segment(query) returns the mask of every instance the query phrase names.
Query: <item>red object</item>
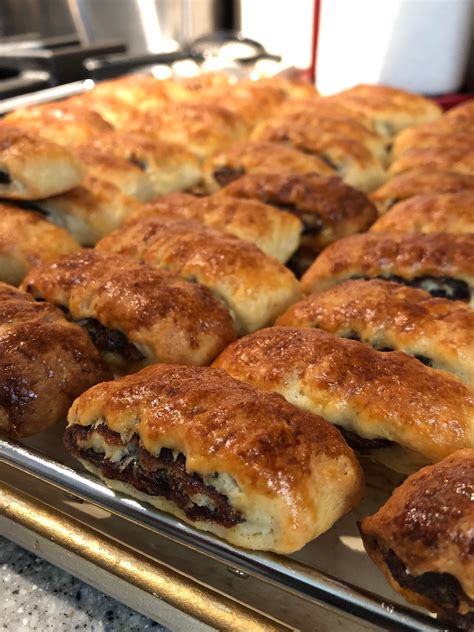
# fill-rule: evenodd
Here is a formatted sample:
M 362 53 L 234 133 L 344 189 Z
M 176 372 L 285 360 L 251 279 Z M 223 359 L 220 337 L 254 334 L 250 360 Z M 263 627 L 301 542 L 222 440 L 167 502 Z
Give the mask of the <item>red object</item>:
M 309 70 L 310 74 L 310 79 L 313 83 L 315 82 L 316 74 L 317 52 L 320 21 L 320 16 L 321 0 L 314 0 L 313 24 L 312 41 L 312 58 L 311 65 Z
M 446 111 L 463 102 L 470 100 L 474 98 L 474 93 L 454 93 L 438 96 L 433 99 L 441 106 L 444 111 Z

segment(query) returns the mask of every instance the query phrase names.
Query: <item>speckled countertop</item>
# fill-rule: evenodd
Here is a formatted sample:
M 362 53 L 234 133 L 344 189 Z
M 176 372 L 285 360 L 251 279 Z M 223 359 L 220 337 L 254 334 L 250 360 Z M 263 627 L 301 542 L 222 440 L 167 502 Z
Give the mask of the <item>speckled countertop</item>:
M 106 631 L 111 632 L 153 630 L 160 632 L 167 632 L 165 628 L 120 603 L 49 563 L 0 536 L 0 628 L 14 632 L 25 630 L 42 632 L 49 630 L 59 631 L 86 630 L 90 632 Z

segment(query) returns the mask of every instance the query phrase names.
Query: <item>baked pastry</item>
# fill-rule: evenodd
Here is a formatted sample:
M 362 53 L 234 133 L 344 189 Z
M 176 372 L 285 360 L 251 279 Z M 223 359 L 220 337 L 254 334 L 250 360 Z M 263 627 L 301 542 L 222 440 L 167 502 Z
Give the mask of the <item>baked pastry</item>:
M 284 92 L 289 99 L 297 99 L 314 98 L 318 96 L 318 93 L 313 83 L 301 78 L 279 75 L 268 77 L 262 77 L 251 82 L 258 86 L 267 86 L 278 89 Z
M 360 520 L 360 529 L 366 550 L 392 587 L 410 602 L 436 613 L 451 629 L 470 630 L 474 629 L 474 561 L 472 549 L 472 526 L 474 522 L 474 449 L 466 449 L 458 451 L 436 465 L 425 468 L 409 477 L 374 515 Z
M 68 409 L 76 397 L 94 384 L 112 378 L 109 372 L 86 333 L 66 319 L 61 310 L 47 303 L 37 303 L 28 295 L 4 283 L 0 283 L 0 372 L 1 376 L 0 399 L 0 431 L 14 437 L 23 437 L 35 434 L 65 419 Z
M 18 286 L 30 268 L 43 262 L 53 260 L 62 255 L 72 253 L 80 249 L 80 245 L 76 241 L 66 230 L 50 224 L 38 213 L 28 211 L 13 205 L 0 203 L 0 280 Z
M 367 233 L 348 237 L 332 244 L 319 256 L 302 278 L 302 289 L 306 292 L 314 292 L 326 289 L 351 278 L 380 278 L 424 289 L 434 296 L 457 300 L 474 305 L 474 234 L 456 235 L 446 233 L 418 234 L 407 234 Z
M 156 365 L 131 376 L 93 388 L 76 400 L 69 413 L 65 441 L 66 446 L 90 471 L 99 476 L 111 487 L 172 514 L 202 530 L 209 531 L 240 547 L 289 553 L 299 549 L 326 530 L 360 501 L 362 489 L 362 474 L 354 455 L 337 432 L 322 418 L 297 410 L 278 395 L 263 394 L 215 369 Z
M 325 97 L 313 97 L 309 98 L 303 98 L 289 99 L 283 103 L 279 110 L 279 116 L 285 116 L 297 117 L 300 119 L 307 119 L 312 116 L 317 120 L 345 120 L 362 126 L 377 138 L 381 139 L 385 149 L 388 142 L 387 138 L 381 135 L 376 131 L 373 121 L 368 118 L 361 113 L 344 106 L 342 103 L 332 101 Z
M 293 274 L 274 258 L 266 255 L 253 244 L 230 235 L 215 231 L 197 222 L 186 220 L 169 220 L 157 217 L 138 221 L 119 228 L 97 244 L 97 250 L 119 253 L 139 260 L 151 265 L 169 270 L 191 281 L 196 281 L 209 288 L 217 298 L 224 302 L 234 317 L 239 334 L 245 334 L 272 323 L 279 314 L 300 297 L 299 285 Z
M 248 128 L 244 120 L 235 113 L 215 103 L 192 101 L 185 101 L 159 108 L 153 108 L 145 112 L 132 127 L 160 139 L 181 144 L 201 159 L 205 159 L 239 141 L 247 137 L 248 133 Z
M 393 159 L 412 149 L 423 149 L 433 147 L 453 147 L 465 144 L 474 140 L 474 118 L 472 122 L 472 126 L 462 125 L 458 119 L 443 117 L 440 120 L 417 127 L 408 128 L 397 134 L 393 140 L 391 155 Z
M 197 221 L 213 229 L 230 234 L 255 244 L 266 254 L 273 256 L 281 262 L 285 263 L 298 247 L 303 223 L 292 213 L 276 209 L 266 204 L 253 200 L 247 200 L 219 195 L 198 197 L 183 193 L 171 193 L 141 206 L 130 215 L 129 222 L 142 218 L 162 216 L 175 219 L 187 219 Z
M 160 80 L 151 75 L 147 75 L 133 74 L 120 77 L 116 79 L 101 82 L 92 89 L 93 98 L 106 96 L 107 97 L 112 96 L 137 109 L 145 111 L 150 108 L 169 103 L 171 101 L 189 98 L 189 93 L 183 85 L 178 82 L 167 80 Z
M 64 226 L 77 240 L 82 246 L 92 246 L 102 237 L 111 232 L 123 223 L 128 216 L 134 212 L 139 212 L 142 206 L 136 199 L 121 192 L 119 188 L 110 182 L 99 180 L 91 176 L 86 176 L 79 186 L 65 193 L 38 201 L 35 205 L 44 212 L 49 220 L 60 226 Z
M 223 369 L 232 376 L 266 392 L 278 392 L 294 405 L 322 416 L 340 428 L 349 445 L 398 472 L 408 472 L 428 463 L 439 461 L 458 449 L 474 446 L 474 395 L 471 389 L 451 374 L 428 367 L 409 355 L 395 351 L 384 354 L 361 342 L 336 337 L 320 329 L 280 327 L 270 327 L 234 342 L 218 357 L 213 366 Z
M 407 151 L 392 162 L 389 168 L 389 174 L 390 176 L 420 168 L 436 172 L 442 172 L 449 171 L 457 173 L 474 175 L 474 150 L 470 141 L 467 137 L 462 145 L 460 142 L 453 146 L 440 142 L 436 145 L 432 145 L 428 148 L 414 148 Z
M 56 143 L 67 148 L 76 145 L 87 142 L 97 137 L 111 132 L 114 128 L 101 117 L 99 113 L 91 110 L 77 109 L 58 104 L 43 105 L 19 109 L 9 114 L 2 120 L 1 125 L 12 125 L 18 128 Z
M 275 322 L 279 326 L 319 328 L 341 337 L 353 339 L 369 344 L 380 351 L 402 351 L 415 357 L 428 366 L 450 372 L 470 386 L 474 388 L 474 311 L 462 302 L 433 297 L 425 291 L 378 279 L 364 280 L 348 280 L 327 290 L 311 295 L 292 306 Z
M 12 199 L 37 199 L 46 197 L 66 191 L 78 185 L 84 174 L 84 169 L 82 165 L 69 151 L 57 144 L 18 128 L 0 125 L 0 197 Z
M 140 111 L 129 103 L 110 93 L 103 93 L 97 94 L 95 90 L 90 90 L 80 95 L 66 99 L 67 107 L 71 107 L 99 113 L 98 114 L 116 129 L 125 129 L 131 126 L 137 119 L 140 115 Z
M 327 98 L 329 102 L 340 104 L 361 114 L 372 121 L 377 132 L 384 136 L 390 137 L 405 128 L 423 124 L 438 119 L 442 112 L 440 107 L 433 101 L 422 96 L 387 86 L 377 85 L 360 84 Z
M 107 362 L 117 371 L 130 372 L 151 363 L 160 362 L 197 365 L 208 364 L 235 336 L 232 320 L 226 309 L 204 288 L 197 284 L 190 284 L 173 274 L 153 268 L 124 257 L 89 250 L 58 259 L 53 263 L 35 269 L 24 279 L 23 288 L 38 299 L 43 299 L 62 307 L 71 319 L 84 327 Z
M 364 194 L 343 183 L 338 177 L 323 177 L 316 174 L 287 174 L 271 173 L 269 174 L 248 174 L 229 184 L 220 191 L 219 196 L 231 196 L 244 199 L 254 199 L 275 207 L 282 211 L 286 210 L 298 217 L 303 223 L 303 230 L 299 249 L 291 262 L 292 268 L 302 273 L 306 268 L 306 260 L 309 266 L 318 252 L 334 241 L 350 234 L 367 230 L 377 217 L 376 209 Z
M 194 76 L 183 78 L 178 80 L 178 83 L 182 86 L 194 96 L 199 96 L 200 93 L 209 89 L 225 87 L 229 87 L 237 83 L 238 79 L 228 72 L 218 71 L 207 72 Z
M 474 233 L 474 191 L 462 191 L 453 193 L 417 195 L 395 204 L 390 211 L 376 221 L 370 230 L 371 232 L 424 233 L 440 232 L 461 234 L 466 233 Z
M 189 189 L 196 185 L 202 178 L 201 170 L 197 158 L 183 146 L 178 144 L 157 140 L 142 132 L 129 132 L 117 131 L 83 147 L 83 151 L 87 152 L 90 147 L 99 151 L 104 155 L 116 157 L 127 161 L 145 173 L 150 184 L 149 191 L 146 195 L 142 193 L 138 195 L 139 199 L 146 201 L 154 197 L 176 191 Z
M 256 173 L 261 174 L 277 173 L 282 174 L 303 174 L 314 173 L 325 176 L 336 176 L 336 171 L 320 158 L 314 155 L 307 155 L 297 149 L 277 143 L 261 142 L 253 142 L 238 143 L 225 152 L 218 154 L 207 160 L 204 166 L 204 174 L 207 190 L 212 194 L 243 175 Z
M 419 194 L 452 193 L 459 191 L 474 191 L 474 175 L 456 173 L 448 171 L 444 172 L 435 172 L 423 169 L 415 169 L 392 177 L 378 189 L 370 194 L 370 199 L 377 207 L 381 215 L 398 202 Z
M 470 99 L 448 110 L 444 116 L 444 118 L 464 120 L 467 122 L 474 121 L 474 99 Z

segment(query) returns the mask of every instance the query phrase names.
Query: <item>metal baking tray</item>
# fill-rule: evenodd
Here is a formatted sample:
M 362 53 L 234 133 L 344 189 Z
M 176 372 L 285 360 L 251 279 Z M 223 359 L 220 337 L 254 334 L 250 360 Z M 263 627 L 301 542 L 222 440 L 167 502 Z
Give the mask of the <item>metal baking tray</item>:
M 417 632 L 445 630 L 445 626 L 427 613 L 409 605 L 390 588 L 364 551 L 357 527 L 357 519 L 376 511 L 401 479 L 387 470 L 366 462 L 367 488 L 365 500 L 356 510 L 336 523 L 333 528 L 291 556 L 247 551 L 231 545 L 208 533 L 198 531 L 174 517 L 111 490 L 83 469 L 62 446 L 62 428 L 57 426 L 35 437 L 19 442 L 0 436 L 0 532 L 147 615 L 177 630 L 299 630 L 318 631 L 379 629 Z M 86 80 L 3 101 L 0 113 L 78 94 L 89 88 L 92 82 Z

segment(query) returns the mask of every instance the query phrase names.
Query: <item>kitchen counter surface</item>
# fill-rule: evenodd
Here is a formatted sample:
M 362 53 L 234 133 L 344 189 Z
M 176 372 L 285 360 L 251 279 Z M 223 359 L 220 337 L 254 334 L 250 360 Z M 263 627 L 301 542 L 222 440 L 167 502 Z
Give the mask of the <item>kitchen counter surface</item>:
M 0 630 L 18 631 L 23 630 L 43 632 L 48 630 L 65 631 L 85 630 L 89 632 L 107 631 L 112 632 L 138 632 L 144 630 L 153 630 L 159 632 L 168 632 L 165 628 L 120 603 L 62 570 L 56 567 L 0 536 Z

